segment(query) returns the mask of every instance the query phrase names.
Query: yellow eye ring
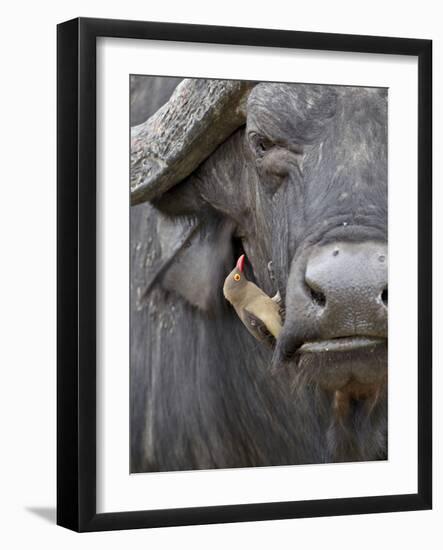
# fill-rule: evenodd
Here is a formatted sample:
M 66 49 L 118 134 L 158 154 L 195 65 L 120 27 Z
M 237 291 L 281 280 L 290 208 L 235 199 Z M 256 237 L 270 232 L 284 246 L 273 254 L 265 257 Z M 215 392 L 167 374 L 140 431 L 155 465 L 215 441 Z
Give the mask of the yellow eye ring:
M 234 279 L 235 281 L 239 281 L 241 278 L 240 273 L 239 275 L 238 273 L 234 275 Z

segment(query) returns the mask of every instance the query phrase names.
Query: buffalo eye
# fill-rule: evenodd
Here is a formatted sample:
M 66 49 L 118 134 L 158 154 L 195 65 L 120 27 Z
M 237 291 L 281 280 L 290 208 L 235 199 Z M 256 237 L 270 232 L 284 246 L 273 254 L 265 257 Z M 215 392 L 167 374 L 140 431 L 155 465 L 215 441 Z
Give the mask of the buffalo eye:
M 249 137 L 249 141 L 254 152 L 257 157 L 260 158 L 264 156 L 266 152 L 273 148 L 275 144 L 270 140 L 264 136 L 254 132 L 251 132 L 248 137 Z

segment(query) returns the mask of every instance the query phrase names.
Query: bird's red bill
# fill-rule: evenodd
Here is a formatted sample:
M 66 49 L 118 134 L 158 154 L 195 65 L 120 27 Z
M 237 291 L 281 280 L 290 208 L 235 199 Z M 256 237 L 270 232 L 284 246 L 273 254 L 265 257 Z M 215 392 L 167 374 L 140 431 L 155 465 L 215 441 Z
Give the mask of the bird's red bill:
M 243 272 L 244 268 L 245 259 L 245 255 L 244 254 L 240 256 L 237 262 L 237 269 L 241 272 Z

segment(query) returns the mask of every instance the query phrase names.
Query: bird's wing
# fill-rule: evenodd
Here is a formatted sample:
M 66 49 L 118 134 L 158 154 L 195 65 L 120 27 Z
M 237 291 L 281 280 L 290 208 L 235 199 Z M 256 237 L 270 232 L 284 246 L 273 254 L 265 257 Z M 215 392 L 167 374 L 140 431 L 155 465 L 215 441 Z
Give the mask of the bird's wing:
M 253 300 L 247 305 L 246 309 L 262 321 L 270 332 L 272 333 L 274 337 L 278 337 L 282 325 L 282 321 L 280 311 L 281 310 L 280 306 L 266 295 L 265 294 Z
M 258 339 L 269 346 L 269 347 L 274 348 L 275 344 L 275 338 L 272 334 L 268 329 L 266 325 L 261 319 L 245 308 L 244 311 L 244 320 L 247 327 L 250 332 Z

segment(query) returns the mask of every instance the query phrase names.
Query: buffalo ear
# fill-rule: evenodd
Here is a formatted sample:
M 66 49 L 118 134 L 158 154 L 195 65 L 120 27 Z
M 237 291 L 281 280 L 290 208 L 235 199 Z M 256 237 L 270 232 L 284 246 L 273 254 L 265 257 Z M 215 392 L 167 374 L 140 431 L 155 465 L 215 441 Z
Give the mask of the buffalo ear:
M 152 204 L 147 202 L 131 208 L 132 283 L 134 289 L 135 307 L 140 309 L 148 305 L 146 300 L 152 289 L 161 288 L 179 296 L 195 307 L 207 312 L 212 311 L 224 301 L 222 290 L 224 279 L 232 269 L 234 259 L 233 244 L 234 223 L 202 203 L 193 192 L 188 193 L 192 186 L 188 184 L 184 186 L 179 185 L 164 195 L 159 203 Z
M 208 210 L 208 205 L 200 196 L 197 187 L 195 178 L 191 176 L 178 184 L 158 198 L 151 202 L 160 212 L 168 217 L 186 216 L 195 217 L 196 213 L 202 214 L 203 211 Z
M 131 225 L 131 279 L 132 295 L 134 299 L 134 308 L 143 309 L 147 304 L 146 298 L 158 284 L 176 256 L 180 251 L 193 233 L 197 230 L 198 222 L 195 218 L 184 216 L 172 218 L 163 214 L 150 203 L 145 203 L 131 207 L 130 221 Z
M 231 270 L 233 263 L 232 237 L 234 228 L 232 222 L 214 215 L 210 217 L 206 216 L 200 220 L 194 231 L 189 236 L 185 243 L 176 254 L 159 282 L 165 290 L 178 294 L 190 304 L 207 313 L 213 313 L 224 300 L 222 291 L 224 279 Z

